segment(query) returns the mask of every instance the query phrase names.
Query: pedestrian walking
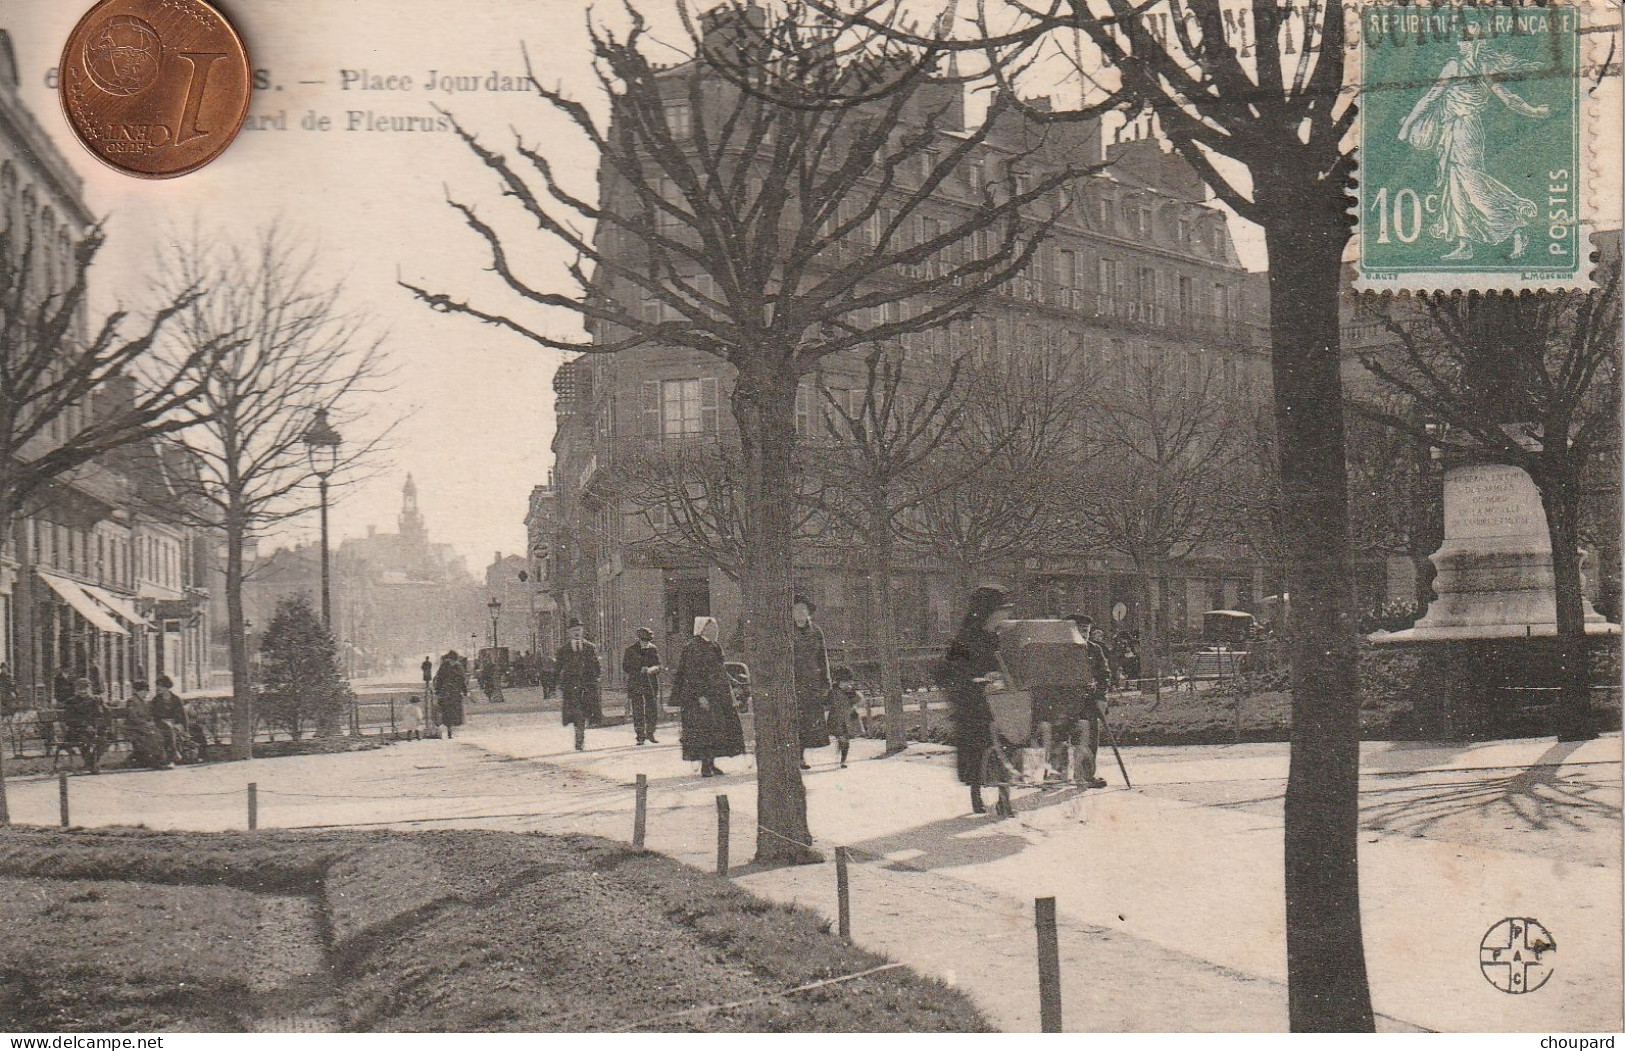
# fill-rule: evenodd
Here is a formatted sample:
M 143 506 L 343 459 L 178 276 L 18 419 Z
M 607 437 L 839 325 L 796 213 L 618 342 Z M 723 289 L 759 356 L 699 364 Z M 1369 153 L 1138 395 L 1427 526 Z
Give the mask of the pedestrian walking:
M 1082 761 L 1082 781 L 1090 787 L 1105 787 L 1107 782 L 1098 776 L 1097 758 L 1102 736 L 1102 724 L 1106 709 L 1108 689 L 1113 680 L 1113 672 L 1105 646 L 1105 635 L 1103 630 L 1093 627 L 1092 618 L 1081 614 L 1074 614 L 1069 617 L 1077 625 L 1086 640 L 1091 677 L 1082 693 L 1081 702 L 1073 714 L 1080 736 L 1080 757 Z
M 559 686 L 563 697 L 561 716 L 563 725 L 574 725 L 575 750 L 584 750 L 586 728 L 601 721 L 599 693 L 601 667 L 596 647 L 585 638 L 585 630 L 580 620 L 572 616 L 567 625 L 567 641 L 559 650 L 555 661 Z
M 799 736 L 802 753 L 801 770 L 811 769 L 805 758 L 805 749 L 825 747 L 830 743 L 826 714 L 826 706 L 831 685 L 830 671 L 824 634 L 812 618 L 816 608 L 813 602 L 803 595 L 795 595 L 792 606 L 793 672 L 799 719 Z
M 993 743 L 993 715 L 985 694 L 1004 687 L 998 652 L 997 626 L 1009 617 L 1011 605 L 1004 590 L 993 585 L 977 588 L 970 597 L 967 611 L 944 659 L 943 677 L 955 735 L 957 773 L 961 782 L 969 786 L 973 813 L 986 813 L 981 793 L 984 756 Z
M 840 768 L 846 769 L 851 738 L 855 727 L 861 727 L 857 708 L 860 698 L 856 683 L 856 678 L 851 669 L 841 665 L 831 672 L 832 683 L 827 702 L 827 721 L 828 733 L 834 738 L 837 745 Z
M 417 697 L 413 696 L 408 698 L 402 712 L 401 733 L 408 740 L 417 740 L 422 738 L 422 730 L 424 718 L 423 706 Z
M 680 657 L 672 688 L 673 701 L 681 708 L 681 747 L 683 760 L 701 762 L 701 777 L 721 776 L 723 772 L 714 765 L 717 758 L 741 755 L 745 750 L 743 729 L 733 701 L 732 688 L 724 666 L 724 654 L 718 641 L 719 627 L 714 617 L 697 617 L 694 623 L 694 635 Z
M 446 727 L 448 740 L 454 737 L 454 728 L 465 724 L 464 703 L 468 690 L 467 675 L 462 658 L 453 650 L 443 655 L 433 682 L 440 722 Z
M 553 655 L 544 652 L 538 655 L 538 678 L 543 691 L 543 700 L 552 699 L 557 686 L 556 664 Z
M 637 744 L 658 743 L 655 734 L 660 712 L 659 692 L 660 656 L 653 640 L 653 632 L 646 627 L 639 627 L 636 632 L 637 638 L 623 653 L 622 670 L 626 677 L 629 708 Z

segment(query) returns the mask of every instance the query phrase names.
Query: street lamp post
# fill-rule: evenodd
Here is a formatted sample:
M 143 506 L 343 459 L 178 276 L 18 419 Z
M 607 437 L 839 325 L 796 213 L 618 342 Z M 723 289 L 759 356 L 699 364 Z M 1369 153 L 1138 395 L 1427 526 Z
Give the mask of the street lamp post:
M 499 646 L 498 631 L 498 622 L 502 606 L 501 600 L 493 596 L 487 604 L 490 612 L 491 624 L 491 647 L 494 651 Z
M 330 552 L 329 543 L 329 479 L 337 468 L 341 436 L 331 425 L 325 408 L 318 408 L 310 425 L 303 437 L 311 469 L 319 478 L 321 537 L 321 602 L 323 625 L 331 629 Z

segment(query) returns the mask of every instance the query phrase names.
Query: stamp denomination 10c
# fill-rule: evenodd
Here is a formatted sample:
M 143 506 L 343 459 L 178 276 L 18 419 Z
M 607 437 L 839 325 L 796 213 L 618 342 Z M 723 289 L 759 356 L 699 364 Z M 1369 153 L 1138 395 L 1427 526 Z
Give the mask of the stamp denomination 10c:
M 1434 7 L 1376 3 L 1359 8 L 1359 214 L 1357 230 L 1359 288 L 1409 291 L 1578 288 L 1588 285 L 1590 243 L 1582 224 L 1588 184 L 1580 81 L 1581 13 L 1573 6 L 1530 7 L 1499 4 Z

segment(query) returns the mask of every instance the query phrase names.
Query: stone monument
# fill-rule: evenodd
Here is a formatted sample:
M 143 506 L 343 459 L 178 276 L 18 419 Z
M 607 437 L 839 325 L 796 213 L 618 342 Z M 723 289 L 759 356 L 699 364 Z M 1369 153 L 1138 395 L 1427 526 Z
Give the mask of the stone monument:
M 1556 636 L 1556 613 L 1551 543 L 1538 489 L 1523 468 L 1499 463 L 1476 463 L 1449 467 L 1444 476 L 1444 543 L 1430 558 L 1438 571 L 1433 587 L 1436 597 L 1413 627 L 1397 632 L 1378 632 L 1369 637 L 1376 643 L 1398 643 Z M 1606 620 L 1584 601 L 1587 634 L 1618 634 L 1621 627 Z

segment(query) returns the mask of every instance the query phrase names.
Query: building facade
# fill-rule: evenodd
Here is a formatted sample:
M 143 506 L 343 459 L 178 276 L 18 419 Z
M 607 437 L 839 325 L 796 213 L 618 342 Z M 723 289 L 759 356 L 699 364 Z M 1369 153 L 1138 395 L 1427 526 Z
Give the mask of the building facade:
M 1268 399 L 1267 334 L 1260 280 L 1241 266 L 1225 220 L 1189 167 L 1164 150 L 1142 124 L 1107 138 L 1099 124 L 1049 128 L 1049 144 L 1030 156 L 1023 146 L 1032 129 L 1013 118 L 988 137 L 985 150 L 939 188 L 944 211 L 971 208 L 990 178 L 1010 177 L 1008 157 L 1025 154 L 1024 166 L 1082 158 L 1110 163 L 1101 175 L 1088 179 L 1029 268 L 987 301 L 973 321 L 902 341 L 908 368 L 941 370 L 973 348 L 996 355 L 1043 347 L 1082 357 L 1092 383 L 1121 384 L 1135 368 L 1155 363 L 1177 375 L 1211 374 L 1230 395 Z M 670 649 L 681 645 L 696 615 L 720 618 L 725 642 L 737 635 L 740 607 L 738 584 L 716 564 L 658 540 L 646 514 L 628 503 L 619 468 L 631 453 L 652 443 L 737 442 L 728 406 L 734 370 L 717 359 L 673 347 L 652 346 L 610 355 L 585 355 L 562 365 L 554 380 L 557 427 L 547 515 L 552 520 L 547 581 L 562 618 L 578 616 L 605 645 L 621 645 L 645 625 Z M 1129 628 L 1139 621 L 1142 589 L 1131 568 L 1115 553 L 1079 548 L 1030 553 L 999 573 L 1018 590 L 1026 615 L 1054 615 L 1079 609 L 1105 619 L 1115 610 Z M 797 588 L 815 600 L 830 646 L 845 660 L 873 658 L 868 574 L 863 550 L 809 545 L 798 551 Z M 1215 549 L 1167 566 L 1152 592 L 1170 634 L 1200 631 L 1201 613 L 1214 607 L 1247 608 L 1263 595 L 1264 575 L 1244 549 Z M 963 584 L 925 555 L 905 554 L 896 574 L 897 635 L 905 650 L 940 648 L 963 601 Z M 838 397 L 855 383 L 859 363 L 833 361 L 818 379 Z M 819 394 L 810 378 L 798 398 L 798 430 L 805 438 L 816 426 Z M 873 232 L 864 228 L 844 251 L 873 251 Z M 626 301 L 623 308 L 659 314 L 659 303 Z M 925 217 L 919 236 L 931 237 L 936 219 Z M 615 193 L 616 180 L 603 177 L 600 192 Z M 599 248 L 617 252 L 629 238 Z M 668 106 L 689 105 L 684 92 Z
M 115 699 L 126 696 L 131 680 L 167 674 L 186 692 L 208 691 L 219 685 L 221 649 L 210 607 L 216 584 L 215 533 L 195 526 L 187 510 L 153 496 L 163 491 L 172 472 L 186 470 L 184 454 L 142 445 L 123 449 L 65 475 L 37 494 L 0 554 L 0 657 L 13 667 L 23 704 L 48 705 L 51 682 L 58 672 L 88 677 Z M 78 175 L 19 97 L 19 71 L 10 35 L 0 29 L 0 218 L 17 253 L 30 244 L 35 271 L 28 283 L 46 292 L 65 287 L 75 276 L 74 250 L 94 221 Z M 43 453 L 80 432 L 101 406 L 129 396 L 116 382 L 50 421 L 32 453 Z M 73 338 L 88 339 L 82 314 Z
M 331 555 L 331 609 L 342 668 L 351 678 L 416 678 L 421 659 L 455 649 L 464 652 L 483 644 L 486 614 L 481 589 L 451 545 L 433 541 L 417 502 L 418 490 L 410 474 L 404 482 L 396 533 L 384 533 L 370 526 L 365 537 L 343 539 Z M 303 595 L 314 609 L 320 610 L 321 567 L 319 544 L 309 543 L 279 549 L 253 559 L 244 590 L 245 615 L 250 621 L 251 650 L 270 623 L 279 601 Z

